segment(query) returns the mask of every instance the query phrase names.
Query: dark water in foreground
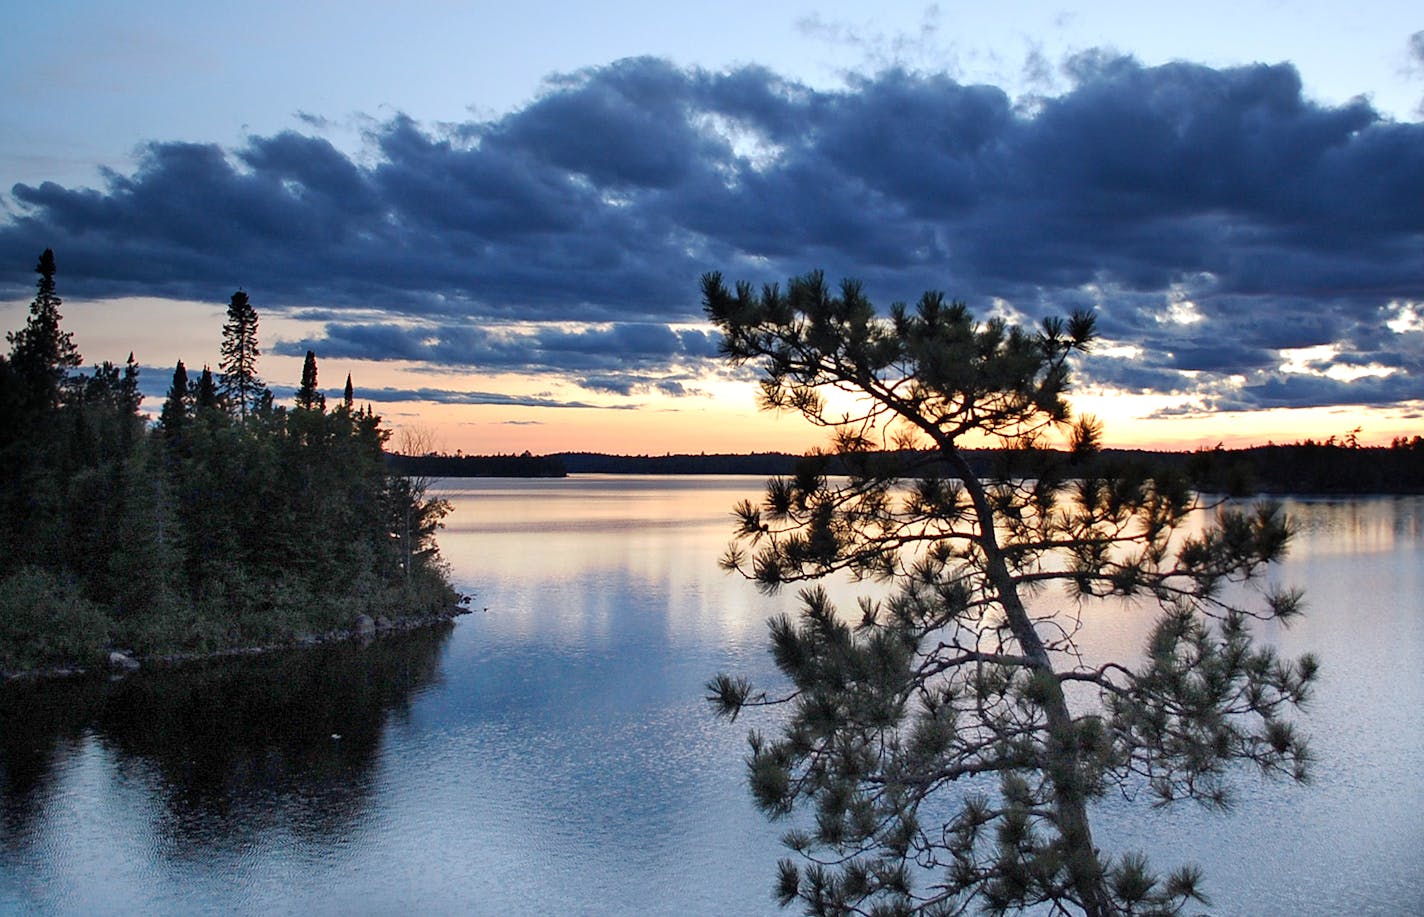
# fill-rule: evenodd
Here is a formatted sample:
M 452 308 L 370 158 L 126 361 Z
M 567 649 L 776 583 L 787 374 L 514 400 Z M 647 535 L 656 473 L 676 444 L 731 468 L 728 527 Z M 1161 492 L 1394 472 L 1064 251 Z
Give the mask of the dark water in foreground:
M 718 669 L 767 676 L 763 620 L 794 598 L 767 599 L 716 569 L 734 500 L 757 493 L 757 479 L 579 479 L 462 483 L 449 490 L 456 507 L 441 545 L 478 611 L 448 628 L 376 641 L 104 681 L 0 688 L 0 914 L 770 914 L 779 829 L 754 813 L 742 782 L 743 724 L 716 723 L 703 707 L 701 684 Z M 1238 808 L 1227 815 L 1108 801 L 1098 813 L 1098 837 L 1107 847 L 1144 847 L 1162 865 L 1191 860 L 1203 865 L 1218 914 L 1424 914 L 1424 499 L 1292 502 L 1303 531 L 1279 577 L 1308 589 L 1309 618 L 1275 637 L 1287 653 L 1317 650 L 1325 666 L 1318 699 L 1305 723 L 1320 758 L 1315 786 L 1302 788 L 1243 778 Z M 1139 646 L 1149 616 L 1107 605 L 1084 613 L 1089 654 Z

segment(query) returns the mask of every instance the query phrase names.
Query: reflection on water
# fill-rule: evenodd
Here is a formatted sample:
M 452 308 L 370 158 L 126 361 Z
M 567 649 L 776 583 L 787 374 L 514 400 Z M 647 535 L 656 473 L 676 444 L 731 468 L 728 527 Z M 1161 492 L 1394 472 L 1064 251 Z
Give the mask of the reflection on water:
M 191 812 L 219 813 L 256 792 L 281 803 L 331 791 L 342 793 L 359 788 L 374 759 L 388 717 L 408 711 L 412 697 L 438 681 L 438 657 L 451 629 L 446 625 L 361 645 L 353 642 L 317 651 L 284 652 L 164 670 L 155 668 L 120 680 L 87 679 L 48 684 L 17 682 L 0 694 L 0 718 L 6 725 L 0 744 L 7 836 L 14 837 L 25 829 L 25 820 L 58 762 L 84 744 L 96 745 L 107 754 L 144 761 L 164 788 L 175 825 L 184 823 Z M 221 840 L 214 837 L 185 837 L 194 844 Z
M 768 599 L 717 569 L 736 501 L 760 492 L 758 479 L 575 478 L 564 481 L 460 481 L 447 489 L 455 509 L 441 540 L 462 591 L 475 594 L 475 612 L 442 631 L 95 682 L 0 688 L 0 912 L 59 913 L 769 914 L 781 826 L 767 824 L 752 808 L 743 780 L 744 728 L 712 720 L 700 699 L 707 676 L 723 669 L 769 679 L 764 620 L 794 604 L 794 594 Z M 1113 848 L 1144 847 L 1158 863 L 1200 862 L 1219 914 L 1424 913 L 1424 678 L 1423 499 L 1289 502 L 1301 529 L 1292 558 L 1273 575 L 1309 591 L 1309 617 L 1266 635 L 1289 654 L 1315 649 L 1325 663 L 1319 695 L 1306 724 L 1321 760 L 1315 787 L 1299 788 L 1244 777 L 1239 808 L 1228 816 L 1109 800 L 1100 807 L 1101 839 Z M 1151 621 L 1148 611 L 1105 604 L 1084 608 L 1084 639 L 1092 653 L 1133 653 Z M 859 588 L 841 582 L 833 590 L 848 605 Z
M 1291 553 L 1298 558 L 1318 550 L 1330 553 L 1367 553 L 1393 550 L 1399 544 L 1418 543 L 1424 530 L 1424 503 L 1413 497 L 1362 497 L 1353 499 L 1325 498 L 1291 501 L 1290 514 L 1297 524 L 1297 536 Z
M 55 828 L 98 804 L 128 838 L 146 838 L 151 855 L 168 861 L 222 856 L 250 848 L 274 831 L 308 844 L 337 843 L 350 834 L 362 820 L 372 792 L 371 776 L 388 723 L 408 714 L 413 699 L 439 682 L 439 656 L 452 628 L 447 624 L 362 645 L 353 643 L 310 651 L 276 653 L 167 670 L 148 670 L 120 680 L 88 679 L 51 684 L 15 683 L 0 693 L 0 817 L 6 853 L 43 871 L 47 858 L 74 852 Z M 102 788 L 110 799 L 84 798 Z

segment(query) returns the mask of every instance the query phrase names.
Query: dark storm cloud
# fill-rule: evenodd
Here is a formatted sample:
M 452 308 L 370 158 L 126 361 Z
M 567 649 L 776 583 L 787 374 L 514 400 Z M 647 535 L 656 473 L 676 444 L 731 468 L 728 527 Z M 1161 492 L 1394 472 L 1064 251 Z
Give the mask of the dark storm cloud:
M 107 173 L 103 190 L 16 185 L 12 217 L 0 229 L 0 282 L 8 295 L 24 296 L 37 250 L 55 247 L 67 296 L 143 293 L 220 302 L 240 283 L 277 308 L 320 310 L 324 335 L 281 345 L 281 352 L 421 361 L 448 366 L 565 373 L 598 389 L 630 391 L 716 358 L 713 338 L 671 325 L 700 319 L 695 278 L 709 268 L 763 282 L 814 269 L 862 278 L 878 302 L 914 298 L 925 288 L 946 289 L 985 312 L 995 298 L 1027 319 L 1081 305 L 1096 306 L 1105 338 L 1138 347 L 1138 357 L 1085 363 L 1087 378 L 1144 391 L 1191 391 L 1241 375 L 1229 390 L 1246 404 L 1388 403 L 1419 397 L 1421 335 L 1385 326 L 1389 308 L 1424 299 L 1424 125 L 1384 120 L 1364 99 L 1333 107 L 1308 100 L 1291 65 L 1217 69 L 1183 62 L 1154 67 L 1094 51 L 1065 64 L 1066 92 L 1016 101 L 994 86 L 964 85 L 945 75 L 890 71 L 852 78 L 840 91 L 811 90 L 757 66 L 715 73 L 637 58 L 553 79 L 530 105 L 499 118 L 430 130 L 401 115 L 370 129 L 368 155 L 355 160 L 319 137 L 294 132 L 251 138 L 242 149 L 169 142 L 149 144 L 132 174 Z M 1282 350 L 1330 344 L 1340 365 L 1394 370 L 1344 383 L 1316 375 L 1281 375 Z M 364 322 L 372 309 L 402 320 L 397 325 Z M 306 130 L 320 131 L 320 116 L 301 115 Z
M 1280 373 L 1255 384 L 1249 384 L 1235 391 L 1222 393 L 1196 392 L 1202 396 L 1200 406 L 1186 405 L 1161 409 L 1150 415 L 1155 418 L 1166 418 L 1222 411 L 1246 411 L 1264 408 L 1285 407 L 1328 407 L 1344 404 L 1373 407 L 1385 407 L 1398 404 L 1401 399 L 1401 389 L 1396 380 L 1385 377 L 1365 377 L 1348 381 L 1317 375 L 1294 373 Z M 1415 383 L 1405 389 L 1405 396 L 1415 400 L 1424 399 L 1424 389 Z
M 536 396 L 521 396 L 490 392 L 455 390 L 426 387 L 404 389 L 392 387 L 371 388 L 357 386 L 354 399 L 360 404 L 372 403 L 417 402 L 463 405 L 489 405 L 548 408 L 614 409 L 619 410 L 631 409 L 631 406 L 606 406 L 586 402 L 561 400 Z M 150 410 L 156 411 L 168 394 L 172 371 L 159 368 L 141 367 L 140 390 L 147 399 Z M 277 404 L 289 404 L 296 395 L 297 387 L 289 385 L 268 385 Z M 340 388 L 331 388 L 324 392 L 329 404 L 339 403 L 345 391 Z
M 570 329 L 561 326 L 531 323 L 513 327 L 462 322 L 408 324 L 327 322 L 321 337 L 277 342 L 271 350 L 279 355 L 300 356 L 310 349 L 327 358 L 412 361 L 457 369 L 490 372 L 595 372 L 603 381 L 593 387 L 606 391 L 619 390 L 606 381 L 613 373 L 664 372 L 675 366 L 700 364 L 717 351 L 713 335 L 694 329 L 676 329 L 657 323 L 619 323 Z M 634 388 L 644 383 L 629 382 Z
M 631 409 L 631 405 L 610 407 L 575 401 L 564 401 L 534 396 L 514 396 L 502 393 L 450 390 L 425 387 L 410 389 L 384 388 L 359 388 L 356 393 L 356 400 L 361 403 L 418 402 L 465 405 L 493 405 L 550 408 L 573 408 L 619 410 Z M 335 398 L 340 394 L 327 396 Z

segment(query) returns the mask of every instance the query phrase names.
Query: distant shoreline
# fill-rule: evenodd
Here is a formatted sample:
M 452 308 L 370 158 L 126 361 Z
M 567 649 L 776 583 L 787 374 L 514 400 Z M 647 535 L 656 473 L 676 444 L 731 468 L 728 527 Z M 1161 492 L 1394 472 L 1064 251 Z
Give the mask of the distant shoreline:
M 1260 446 L 1241 449 L 1214 449 L 1189 452 L 1108 448 L 1079 462 L 1077 473 L 1089 476 L 1111 465 L 1174 470 L 1184 475 L 1199 490 L 1234 494 L 1391 495 L 1424 493 L 1424 442 L 1418 438 L 1389 447 L 1353 447 L 1334 442 Z M 784 476 L 794 474 L 806 457 L 785 452 L 641 455 L 568 452 L 537 456 L 526 453 L 520 455 L 470 456 L 464 455 L 386 456 L 389 467 L 407 475 L 453 478 L 503 477 L 522 478 L 561 478 L 571 474 L 652 475 L 739 475 Z M 891 461 L 903 463 L 907 472 L 923 473 L 934 468 L 933 453 L 900 452 L 879 454 Z M 1000 449 L 964 450 L 975 471 L 990 476 L 1006 454 Z M 844 461 L 835 457 L 826 458 L 826 473 L 844 473 Z

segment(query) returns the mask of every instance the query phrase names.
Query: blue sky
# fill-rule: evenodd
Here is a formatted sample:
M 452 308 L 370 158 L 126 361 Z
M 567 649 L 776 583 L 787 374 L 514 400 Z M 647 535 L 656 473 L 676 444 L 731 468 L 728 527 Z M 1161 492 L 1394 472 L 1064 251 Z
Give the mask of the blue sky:
M 860 277 L 883 304 L 933 287 L 967 299 L 976 310 L 1026 320 L 1084 305 L 1098 308 L 1106 346 L 1081 368 L 1083 403 L 1109 416 L 1109 439 L 1189 445 L 1244 436 L 1333 435 L 1363 425 L 1367 440 L 1419 428 L 1424 376 L 1424 19 L 1407 4 L 1203 3 L 1166 11 L 1141 4 L 881 5 L 872 20 L 860 3 L 576 4 L 148 3 L 57 2 L 20 10 L 0 39 L 0 298 L 7 329 L 22 321 L 39 249 L 56 248 L 69 323 L 89 360 L 123 358 L 102 348 L 134 348 L 157 395 L 177 354 L 193 365 L 209 358 L 227 294 L 242 285 L 263 313 L 269 380 L 282 381 L 311 346 L 333 385 L 351 370 L 391 415 L 436 426 L 449 448 L 617 448 L 627 451 L 771 447 L 743 383 L 718 363 L 695 296 L 700 271 L 767 282 L 815 268 Z

